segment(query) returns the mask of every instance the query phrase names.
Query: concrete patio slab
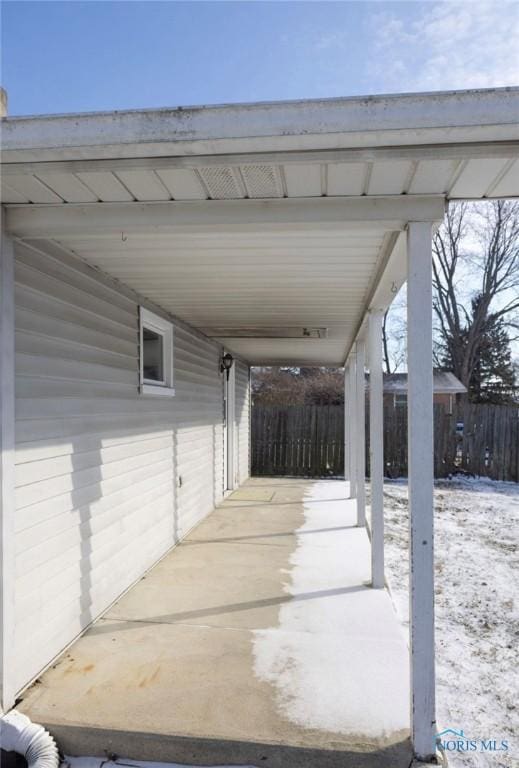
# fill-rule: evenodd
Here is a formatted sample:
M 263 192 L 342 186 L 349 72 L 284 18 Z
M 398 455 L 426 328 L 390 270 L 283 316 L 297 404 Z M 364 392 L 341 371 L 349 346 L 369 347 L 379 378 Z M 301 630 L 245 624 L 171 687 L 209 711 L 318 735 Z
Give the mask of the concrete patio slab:
M 260 502 L 231 497 L 123 597 L 26 692 L 18 708 L 53 732 L 66 754 L 102 755 L 115 753 L 128 758 L 200 765 L 251 765 L 275 768 L 408 768 L 411 761 L 408 718 L 408 650 L 387 591 L 369 588 L 369 544 L 365 530 L 355 527 L 354 503 L 347 499 L 347 484 L 336 481 L 313 482 L 253 479 L 244 487 L 266 491 Z

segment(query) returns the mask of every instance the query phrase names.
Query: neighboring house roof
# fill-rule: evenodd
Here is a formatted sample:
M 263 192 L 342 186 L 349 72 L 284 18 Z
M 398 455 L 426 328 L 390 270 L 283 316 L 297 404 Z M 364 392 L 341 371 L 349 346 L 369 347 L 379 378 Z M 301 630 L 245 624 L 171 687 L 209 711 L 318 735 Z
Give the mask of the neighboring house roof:
M 466 388 L 452 372 L 448 371 L 435 371 L 433 375 L 433 390 L 434 394 L 454 394 L 467 392 Z M 407 373 L 394 373 L 392 374 L 384 374 L 384 385 L 383 387 L 384 393 L 397 394 L 405 394 L 407 391 Z

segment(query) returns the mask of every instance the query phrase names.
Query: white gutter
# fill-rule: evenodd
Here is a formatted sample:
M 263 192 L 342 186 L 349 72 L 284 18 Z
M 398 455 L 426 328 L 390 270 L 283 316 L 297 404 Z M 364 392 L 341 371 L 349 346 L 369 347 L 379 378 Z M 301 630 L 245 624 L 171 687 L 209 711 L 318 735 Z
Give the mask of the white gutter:
M 497 88 L 480 90 L 388 95 L 346 98 L 178 108 L 11 118 L 2 120 L 3 162 L 12 162 L 159 157 L 232 153 L 390 147 L 436 144 L 518 141 L 519 88 Z

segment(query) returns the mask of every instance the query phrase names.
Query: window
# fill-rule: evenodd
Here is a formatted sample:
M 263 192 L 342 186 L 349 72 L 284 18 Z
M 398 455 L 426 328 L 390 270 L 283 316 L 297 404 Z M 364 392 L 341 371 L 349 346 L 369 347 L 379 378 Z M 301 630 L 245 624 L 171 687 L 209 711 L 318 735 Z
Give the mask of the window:
M 166 395 L 173 396 L 175 393 L 173 387 L 173 327 L 171 323 L 159 316 L 140 306 L 140 389 L 142 394 Z
M 164 373 L 163 356 L 164 352 L 163 337 L 160 333 L 144 326 L 142 334 L 143 342 L 143 380 L 164 385 Z

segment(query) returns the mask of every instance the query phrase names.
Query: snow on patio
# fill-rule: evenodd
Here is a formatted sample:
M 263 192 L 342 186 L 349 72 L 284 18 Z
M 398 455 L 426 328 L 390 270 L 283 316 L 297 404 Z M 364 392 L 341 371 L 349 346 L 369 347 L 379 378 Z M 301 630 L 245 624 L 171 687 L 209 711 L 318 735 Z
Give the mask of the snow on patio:
M 436 639 L 437 651 L 437 715 L 439 730 L 448 727 L 463 729 L 467 738 L 509 739 L 509 753 L 448 753 L 449 765 L 467 768 L 516 768 L 519 764 L 519 721 L 517 699 L 519 684 L 516 652 L 519 638 L 518 581 L 518 536 L 519 488 L 517 484 L 481 479 L 460 478 L 435 482 Z M 385 483 L 385 511 L 386 573 L 397 609 L 404 623 L 408 622 L 408 536 L 407 483 L 397 481 Z
M 255 631 L 254 651 L 256 675 L 276 687 L 280 709 L 286 717 L 303 727 L 312 727 L 328 732 L 361 734 L 374 738 L 388 738 L 409 728 L 409 685 L 406 640 L 395 619 L 392 605 L 385 590 L 373 590 L 370 586 L 370 548 L 365 529 L 356 526 L 356 504 L 348 499 L 349 485 L 341 480 L 323 480 L 310 485 L 303 499 L 304 522 L 297 531 L 297 546 L 290 559 L 291 566 L 285 590 L 296 598 L 280 606 L 277 628 Z M 313 598 L 301 602 L 301 597 Z

